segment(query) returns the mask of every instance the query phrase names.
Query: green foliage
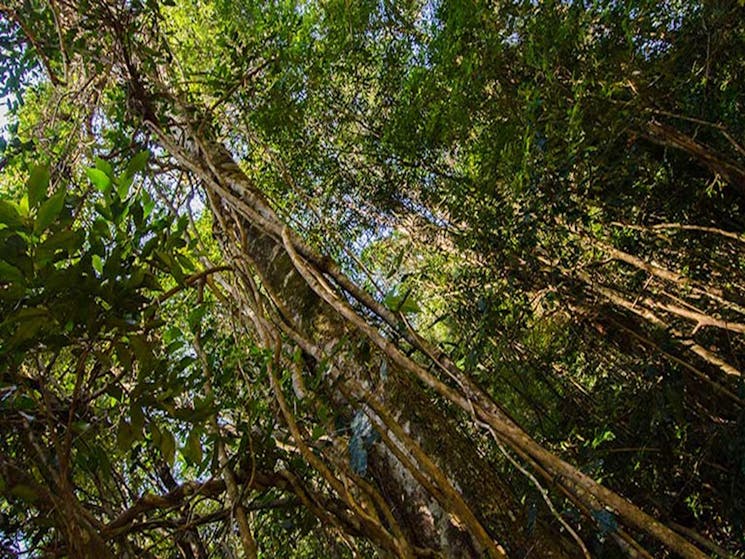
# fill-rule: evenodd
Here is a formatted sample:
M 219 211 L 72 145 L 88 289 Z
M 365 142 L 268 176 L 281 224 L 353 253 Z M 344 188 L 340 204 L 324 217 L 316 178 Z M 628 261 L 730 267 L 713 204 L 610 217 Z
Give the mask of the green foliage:
M 53 544 L 41 505 L 51 475 L 34 453 L 41 446 L 49 462 L 61 462 L 59 433 L 72 433 L 70 477 L 90 510 L 123 510 L 145 492 L 162 494 L 175 483 L 222 476 L 216 444 L 225 444 L 237 470 L 286 468 L 311 487 L 321 486 L 316 473 L 286 446 L 266 377 L 271 356 L 240 328 L 241 303 L 218 302 L 194 275 L 205 261 L 221 262 L 208 202 L 149 134 L 142 114 L 173 132 L 194 111 L 193 129 L 223 140 L 278 213 L 312 245 L 336 259 L 351 277 L 441 347 L 531 433 L 563 457 L 642 505 L 740 551 L 745 520 L 745 445 L 742 409 L 723 393 L 743 395 L 744 384 L 687 349 L 693 342 L 738 367 L 745 347 L 742 335 L 665 314 L 656 322 L 634 314 L 651 300 L 696 310 L 728 323 L 742 323 L 743 260 L 741 241 L 709 231 L 654 228 L 658 225 L 690 225 L 742 233 L 742 185 L 711 165 L 714 159 L 743 170 L 745 21 L 736 2 L 376 2 L 246 2 L 179 0 L 163 3 L 126 3 L 111 37 L 112 16 L 86 4 L 74 29 L 59 35 L 53 12 L 30 3 L 32 48 L 12 21 L 0 20 L 0 41 L 8 53 L 0 65 L 1 95 L 14 95 L 8 139 L 0 144 L 0 408 L 3 412 L 1 453 L 29 471 L 14 478 L 0 467 L 0 531 L 32 543 Z M 289 397 L 320 456 L 326 437 L 343 438 L 352 472 L 366 477 L 373 438 L 370 425 L 325 394 L 329 362 L 314 363 L 298 350 L 291 363 L 308 374 L 313 401 Z M 258 543 L 267 556 L 373 555 L 365 543 L 356 552 L 326 538 L 311 514 L 296 504 L 255 513 Z M 600 508 L 582 526 L 583 537 L 592 529 L 597 556 L 612 557 L 619 519 Z M 524 502 L 543 502 L 533 485 L 514 472 L 491 443 L 472 437 L 480 453 L 491 458 Z M 130 48 L 136 73 L 124 86 L 101 53 L 118 54 Z M 359 354 L 383 382 L 399 373 L 360 344 Z M 94 79 L 71 95 L 48 84 L 79 71 Z M 185 516 L 209 517 L 223 505 L 193 499 Z M 688 150 L 652 132 L 659 121 L 690 142 Z M 156 556 L 168 556 L 172 543 L 141 536 Z M 472 435 L 468 420 L 443 407 L 450 423 Z M 204 525 L 209 541 L 228 541 L 234 534 Z M 616 289 L 630 304 L 622 308 L 597 288 Z M 259 506 L 280 498 L 272 489 L 251 496 Z M 680 273 L 680 281 L 662 280 L 649 271 L 656 268 Z M 282 370 L 282 386 L 292 393 L 292 371 Z M 91 133 L 99 144 L 98 157 L 86 151 Z M 614 259 L 607 247 L 633 258 Z
M 133 191 L 124 190 L 143 169 L 150 153 L 141 151 L 126 166 L 127 171 L 116 177 L 111 164 L 98 159 L 99 173 L 116 186 L 95 194 L 51 175 L 48 166 L 32 166 L 21 203 L 3 199 L 0 204 L 0 240 L 2 258 L 0 262 L 0 387 L 5 395 L 0 405 L 5 415 L 41 426 L 35 437 L 52 444 L 55 439 L 56 422 L 71 423 L 77 443 L 72 450 L 75 465 L 74 476 L 83 486 L 90 486 L 92 472 L 107 482 L 100 489 L 108 487 L 119 473 L 114 458 L 140 454 L 145 444 L 152 445 L 166 463 L 174 465 L 178 443 L 170 425 L 178 417 L 177 423 L 206 421 L 205 413 L 181 417 L 172 400 L 179 391 L 180 377 L 194 363 L 163 351 L 155 298 L 162 283 L 184 278 L 180 265 L 188 260 L 180 254 L 183 223 L 174 225 L 152 206 L 152 200 L 140 184 Z M 28 479 L 9 481 L 0 498 L 2 509 L 26 516 L 25 537 L 44 538 L 41 525 L 22 511 L 25 504 L 43 499 L 34 488 L 43 472 L 29 466 Z M 3 456 L 24 462 L 40 458 L 17 437 L 8 432 L 2 450 Z M 191 430 L 183 453 L 191 464 L 202 464 L 199 422 Z M 56 406 L 69 405 L 71 396 L 78 409 L 68 419 L 64 410 L 55 418 Z M 76 387 L 81 381 L 86 400 L 83 408 Z M 87 176 L 101 177 L 88 168 Z M 47 193 L 50 182 L 55 191 Z M 127 405 L 130 413 L 119 411 Z M 106 425 L 119 425 L 112 431 Z

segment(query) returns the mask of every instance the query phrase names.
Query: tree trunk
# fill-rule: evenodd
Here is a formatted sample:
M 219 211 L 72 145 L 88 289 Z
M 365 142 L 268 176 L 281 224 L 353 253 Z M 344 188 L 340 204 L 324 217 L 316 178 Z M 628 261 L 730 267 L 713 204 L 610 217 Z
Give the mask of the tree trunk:
M 524 509 L 510 488 L 495 472 L 494 466 L 481 456 L 471 440 L 462 434 L 443 409 L 416 383 L 392 365 L 385 380 L 379 374 L 384 357 L 361 340 L 332 307 L 320 299 L 296 270 L 282 243 L 241 216 L 230 213 L 226 207 L 215 207 L 220 222 L 233 231 L 224 231 L 218 235 L 224 244 L 240 238 L 242 253 L 238 254 L 233 247 L 226 247 L 225 253 L 247 260 L 284 312 L 282 319 L 304 338 L 335 356 L 337 363 L 344 363 L 341 382 L 346 379 L 375 393 L 397 422 L 435 463 L 452 485 L 458 485 L 464 501 L 497 544 L 496 548 L 511 557 L 523 557 L 530 553 L 543 557 L 572 557 L 564 539 L 541 522 L 531 528 Z M 446 557 L 476 558 L 486 556 L 484 545 L 465 530 L 462 522 L 432 496 L 383 442 L 377 442 L 372 451 L 370 473 L 413 545 L 439 551 Z M 249 190 L 246 178 L 224 149 L 213 144 L 208 159 L 216 180 L 222 183 L 222 175 L 240 181 Z M 354 413 L 353 403 L 337 390 L 334 375 L 329 375 L 326 389 L 335 403 L 345 405 L 344 413 L 350 418 Z M 388 432 L 391 441 L 400 442 L 394 433 Z M 221 192 L 213 192 L 212 200 L 216 201 Z M 245 268 L 245 262 L 235 262 L 236 266 Z M 261 198 L 254 191 L 252 197 Z

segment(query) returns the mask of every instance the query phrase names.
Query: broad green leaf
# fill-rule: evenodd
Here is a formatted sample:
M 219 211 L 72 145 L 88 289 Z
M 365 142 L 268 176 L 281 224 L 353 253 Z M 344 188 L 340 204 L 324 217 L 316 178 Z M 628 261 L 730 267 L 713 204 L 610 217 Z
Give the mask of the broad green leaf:
M 397 288 L 395 288 L 387 293 L 382 302 L 387 308 L 395 312 L 411 313 L 420 311 L 420 307 L 407 291 L 403 296 L 399 293 Z
M 143 335 L 132 335 L 130 338 L 130 346 L 137 360 L 140 364 L 143 370 L 149 370 L 153 367 L 155 360 L 155 355 L 153 354 L 151 346 Z
M 135 439 L 135 434 L 134 430 L 129 422 L 122 420 L 119 424 L 117 432 L 117 445 L 122 452 L 126 452 L 131 446 Z
M 203 304 L 195 307 L 190 311 L 187 317 L 188 323 L 193 332 L 202 323 L 204 316 L 207 310 L 207 306 Z
M 145 218 L 149 217 L 153 210 L 155 206 L 155 202 L 152 198 L 147 192 L 143 190 L 142 195 L 143 212 Z
M 122 341 L 118 340 L 115 344 L 115 348 L 116 356 L 122 366 L 126 368 L 130 368 L 132 363 L 133 358 L 133 354 L 131 348 L 127 344 Z
M 11 346 L 20 344 L 35 337 L 43 328 L 50 326 L 51 323 L 48 309 L 42 305 L 37 307 L 23 308 L 13 314 L 2 323 L 3 326 L 17 323 L 16 329 L 10 341 Z
M 200 430 L 195 427 L 190 432 L 187 438 L 186 444 L 182 450 L 184 457 L 192 463 L 195 464 L 200 464 L 203 457 L 203 453 L 201 443 Z
M 396 311 L 398 309 L 398 305 L 400 301 L 400 298 L 395 291 L 392 290 L 386 294 L 382 301 L 383 305 L 390 310 Z
M 103 171 L 108 177 L 113 178 L 114 174 L 112 166 L 108 161 L 99 157 L 95 157 L 95 165 L 96 169 Z
M 150 429 L 152 443 L 159 448 L 161 443 L 162 438 L 162 434 L 159 428 L 156 423 L 150 421 L 149 426 L 149 431 Z
M 122 388 L 115 384 L 112 384 L 107 387 L 106 393 L 113 398 L 118 401 L 122 401 L 123 392 Z
M 104 221 L 112 222 L 113 218 L 112 213 L 110 209 L 107 205 L 99 203 L 95 203 L 94 207 L 99 214 L 106 220 Z
M 92 258 L 92 264 L 94 269 L 99 275 L 102 274 L 103 270 L 103 262 L 102 258 L 98 255 L 93 253 Z
M 21 283 L 24 281 L 24 277 L 22 273 L 19 269 L 4 261 L 0 259 L 0 282 L 5 282 L 9 283 L 12 282 Z
M 196 268 L 193 261 L 187 256 L 179 252 L 175 253 L 175 257 L 181 267 L 189 272 L 194 272 Z
M 18 204 L 19 211 L 22 217 L 28 217 L 30 212 L 29 201 L 28 194 L 25 194 L 21 199 Z
M 48 236 L 48 237 L 38 248 L 43 251 L 51 253 L 59 249 L 63 249 L 71 252 L 81 247 L 84 240 L 84 233 L 80 231 L 65 229 L 61 231 Z
M 34 317 L 46 316 L 49 312 L 47 308 L 43 306 L 33 307 L 23 308 L 14 313 L 2 323 L 4 325 L 22 321 Z
M 33 317 L 21 322 L 20 323 L 11 340 L 11 345 L 17 345 L 34 338 L 48 323 L 48 319 L 41 317 Z
M 173 255 L 166 251 L 156 250 L 155 253 L 158 258 L 167 266 L 175 280 L 181 285 L 183 284 L 185 277 L 182 269 L 180 265 Z
M 10 227 L 15 227 L 22 224 L 23 220 L 17 205 L 11 202 L 4 200 L 0 200 L 0 224 L 4 224 Z
M 33 398 L 26 394 L 20 394 L 14 398 L 12 402 L 12 409 L 22 411 L 29 412 L 38 408 L 38 404 Z
M 135 435 L 135 436 L 139 436 L 142 431 L 145 421 L 145 417 L 141 405 L 138 403 L 132 403 L 130 414 L 131 418 L 131 422 Z
M 34 224 L 34 233 L 41 234 L 54 221 L 61 211 L 64 206 L 64 202 L 66 194 L 65 190 L 62 189 L 42 204 L 38 211 Z
M 170 466 L 173 465 L 175 457 L 176 443 L 174 435 L 166 428 L 164 428 L 161 433 L 161 438 L 159 447 L 163 457 Z
M 93 232 L 97 233 L 98 236 L 102 238 L 110 238 L 111 236 L 110 222 L 105 219 L 100 218 L 96 218 L 92 225 L 90 229 Z
M 101 193 L 106 193 L 111 185 L 111 180 L 107 174 L 103 170 L 92 168 L 88 168 L 85 172 L 91 182 Z
M 48 165 L 37 165 L 32 168 L 26 185 L 27 189 L 29 205 L 34 209 L 46 196 L 50 180 L 50 171 Z
M 413 313 L 420 312 L 420 308 L 417 302 L 409 295 L 404 300 L 399 307 L 399 311 L 403 313 Z
M 145 169 L 145 168 L 150 156 L 150 152 L 147 150 L 143 150 L 136 154 L 130 161 L 127 167 L 126 172 L 126 176 L 132 177 L 139 172 Z
M 117 192 L 121 200 L 126 200 L 130 187 L 132 183 L 132 176 L 126 175 L 122 175 L 118 180 Z

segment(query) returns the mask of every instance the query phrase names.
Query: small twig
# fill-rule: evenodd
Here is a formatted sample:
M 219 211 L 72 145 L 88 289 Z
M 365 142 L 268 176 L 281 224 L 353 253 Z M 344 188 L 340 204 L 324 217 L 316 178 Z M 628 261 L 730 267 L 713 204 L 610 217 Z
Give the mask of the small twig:
M 713 227 L 707 226 L 692 225 L 677 223 L 663 223 L 646 226 L 636 225 L 613 221 L 610 225 L 641 231 L 643 232 L 669 229 L 670 230 L 697 231 L 720 235 L 745 244 L 745 235 L 740 234 Z
M 232 266 L 225 265 L 221 265 L 195 273 L 185 279 L 183 285 L 178 285 L 161 294 L 156 300 L 156 304 L 161 304 L 174 295 L 187 287 L 212 274 L 224 271 L 232 271 Z

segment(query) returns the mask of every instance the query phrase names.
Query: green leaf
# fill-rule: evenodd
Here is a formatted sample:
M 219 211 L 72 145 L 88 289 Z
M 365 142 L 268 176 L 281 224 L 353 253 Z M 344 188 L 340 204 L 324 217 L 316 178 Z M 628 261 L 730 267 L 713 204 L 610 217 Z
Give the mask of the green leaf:
M 394 311 L 398 310 L 398 306 L 400 301 L 400 297 L 398 295 L 395 290 L 390 290 L 385 296 L 382 301 L 382 304 L 387 308 Z
M 54 251 L 62 249 L 71 252 L 81 247 L 84 240 L 84 235 L 83 231 L 66 229 L 49 236 L 37 249 L 49 253 L 54 253 Z
M 2 326 L 18 323 L 17 329 L 10 340 L 10 345 L 13 346 L 34 338 L 43 328 L 46 328 L 53 324 L 47 308 L 43 306 L 36 306 L 38 307 L 23 308 L 13 314 L 2 323 Z
M 192 331 L 195 331 L 197 327 L 201 326 L 204 316 L 207 310 L 207 306 L 203 304 L 194 307 L 189 313 L 187 317 L 187 321 Z
M 150 422 L 149 424 L 149 428 L 151 435 L 152 442 L 156 447 L 160 447 L 161 442 L 162 438 L 162 434 L 156 423 Z
M 161 434 L 161 438 L 159 447 L 163 457 L 170 466 L 173 465 L 175 457 L 176 443 L 174 435 L 165 427 Z
M 16 331 L 10 341 L 10 344 L 14 346 L 34 338 L 44 327 L 48 325 L 48 318 L 34 317 L 20 323 Z
M 395 312 L 412 313 L 420 311 L 420 308 L 416 301 L 410 296 L 410 292 L 407 291 L 403 296 L 399 293 L 397 288 L 394 288 L 386 294 L 382 302 L 387 308 Z
M 203 454 L 201 443 L 201 437 L 200 430 L 195 427 L 190 432 L 183 450 L 182 448 L 182 453 L 187 460 L 194 464 L 199 464 L 202 462 Z
M 6 224 L 10 227 L 15 227 L 20 225 L 24 222 L 16 204 L 5 200 L 0 200 L 0 223 Z
M 107 223 L 113 222 L 113 217 L 111 211 L 109 207 L 103 204 L 99 203 L 95 203 L 94 207 L 97 213 L 103 218 L 102 223 L 106 224 Z M 105 236 L 109 236 L 108 233 L 104 233 L 102 229 L 99 232 Z M 108 224 L 105 228 L 108 229 Z
M 122 420 L 119 425 L 117 432 L 117 445 L 122 452 L 126 452 L 131 446 L 135 439 L 136 434 L 132 426 L 129 422 Z
M 180 264 L 181 268 L 186 270 L 189 272 L 195 272 L 196 268 L 193 261 L 185 255 L 180 253 L 175 253 L 175 257 L 178 263 Z
M 145 168 L 150 156 L 150 152 L 147 150 L 143 150 L 138 153 L 132 158 L 127 167 L 126 172 L 127 176 L 131 177 L 145 169 Z
M 111 185 L 111 180 L 107 174 L 99 169 L 89 168 L 85 172 L 91 182 L 100 192 L 105 193 L 107 192 Z
M 140 364 L 143 370 L 147 371 L 151 370 L 155 363 L 155 356 L 153 353 L 151 346 L 147 341 L 145 337 L 140 335 L 131 335 L 129 338 L 131 348 L 137 360 Z
M 103 270 L 103 262 L 102 258 L 98 255 L 93 253 L 92 258 L 92 263 L 93 267 L 98 274 L 102 274 Z
M 28 194 L 24 194 L 24 195 L 21 199 L 18 204 L 19 211 L 22 217 L 28 217 L 30 208 L 29 207 L 29 201 Z
M 35 208 L 46 196 L 50 180 L 50 171 L 48 166 L 44 165 L 35 165 L 32 169 L 28 180 L 26 184 L 28 196 L 29 206 Z
M 64 206 L 64 204 L 66 193 L 64 189 L 62 189 L 42 204 L 38 211 L 34 225 L 34 232 L 38 234 L 42 233 L 54 221 L 61 211 Z
M 23 308 L 17 311 L 3 321 L 2 325 L 6 325 L 11 324 L 35 317 L 42 317 L 48 315 L 48 309 L 43 306 L 33 307 Z
M 142 199 L 144 217 L 146 218 L 150 216 L 155 206 L 155 202 L 147 192 L 143 190 L 141 195 Z
M 615 440 L 616 436 L 610 429 L 604 431 L 596 435 L 591 443 L 592 448 L 595 449 L 599 447 L 603 442 Z
M 420 307 L 418 304 L 411 296 L 407 296 L 399 307 L 399 311 L 405 313 L 413 313 L 420 312 Z
M 21 283 L 24 281 L 24 277 L 22 273 L 19 269 L 4 261 L 0 259 L 0 282 L 12 283 L 11 282 Z
M 151 272 L 146 272 L 142 284 L 143 287 L 156 291 L 163 291 L 163 287 L 160 284 L 155 276 Z
M 113 178 L 114 174 L 112 165 L 106 160 L 96 156 L 95 161 L 95 165 L 96 169 L 103 171 L 108 177 Z
M 155 253 L 158 258 L 167 266 L 174 278 L 179 285 L 183 285 L 185 277 L 182 268 L 172 254 L 166 251 L 156 250 Z
M 132 402 L 130 414 L 132 427 L 136 438 L 140 435 L 144 426 L 145 418 L 143 410 L 140 404 Z
M 118 178 L 118 183 L 117 192 L 121 200 L 126 200 L 129 190 L 132 183 L 132 176 L 124 175 Z

